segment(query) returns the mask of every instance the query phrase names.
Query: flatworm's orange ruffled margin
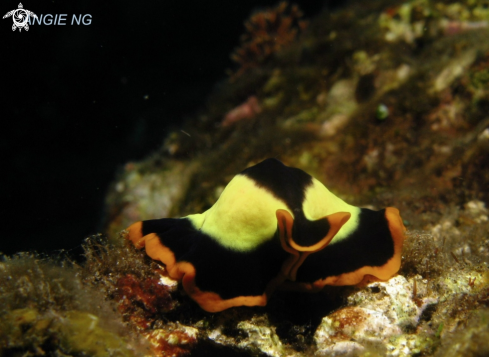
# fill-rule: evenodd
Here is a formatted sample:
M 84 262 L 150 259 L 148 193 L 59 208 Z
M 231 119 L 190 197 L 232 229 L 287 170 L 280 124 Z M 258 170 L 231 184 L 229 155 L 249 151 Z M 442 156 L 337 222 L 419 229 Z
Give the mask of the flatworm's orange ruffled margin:
M 127 238 L 139 249 L 144 247 L 148 256 L 165 264 L 168 273 L 171 278 L 181 281 L 184 289 L 191 298 L 195 301 L 205 310 L 209 312 L 218 312 L 236 306 L 265 306 L 272 293 L 288 279 L 295 281 L 297 271 L 309 254 L 322 249 L 327 246 L 341 228 L 350 218 L 351 214 L 347 212 L 340 212 L 324 217 L 329 221 L 330 228 L 327 235 L 314 245 L 306 247 L 301 246 L 293 241 L 292 230 L 294 220 L 289 212 L 285 210 L 277 210 L 276 214 L 278 222 L 281 246 L 290 256 L 282 265 L 281 273 L 268 283 L 264 294 L 257 296 L 240 296 L 230 299 L 222 299 L 217 293 L 201 291 L 195 284 L 196 269 L 193 264 L 184 261 L 177 262 L 174 253 L 161 242 L 157 234 L 151 233 L 143 236 L 143 222 L 136 222 L 127 229 L 128 233 Z
M 309 255 L 326 247 L 338 232 L 344 224 L 348 221 L 351 216 L 350 212 L 340 212 L 324 217 L 329 221 L 330 228 L 327 235 L 317 243 L 311 246 L 300 246 L 293 240 L 292 231 L 294 220 L 292 216 L 287 210 L 279 209 L 276 212 L 281 245 L 283 249 L 292 255 L 283 263 L 282 270 L 285 277 L 292 281 L 296 280 L 297 271 L 307 257 Z
M 349 285 L 359 285 L 361 286 L 373 281 L 386 281 L 395 275 L 400 270 L 403 242 L 404 242 L 406 229 L 404 225 L 398 209 L 393 207 L 389 207 L 385 209 L 385 216 L 387 220 L 394 246 L 394 254 L 383 266 L 365 266 L 352 272 L 345 273 L 337 276 L 332 276 L 310 283 L 287 281 L 280 288 L 284 290 L 290 290 L 314 292 L 321 290 L 326 285 L 340 286 Z
M 265 293 L 259 296 L 240 296 L 230 299 L 223 299 L 217 294 L 213 292 L 205 292 L 196 287 L 195 280 L 196 271 L 194 266 L 188 262 L 177 262 L 173 252 L 167 247 L 163 245 L 155 232 L 142 237 L 142 222 L 137 222 L 129 226 L 127 238 L 132 241 L 135 247 L 139 249 L 145 247 L 148 256 L 165 264 L 167 270 L 170 277 L 176 280 L 181 280 L 184 289 L 191 298 L 199 304 L 201 308 L 209 312 L 219 312 L 231 307 L 240 306 L 266 306 L 269 295 L 275 290 L 276 286 L 281 284 L 285 277 L 278 277 L 270 282 Z

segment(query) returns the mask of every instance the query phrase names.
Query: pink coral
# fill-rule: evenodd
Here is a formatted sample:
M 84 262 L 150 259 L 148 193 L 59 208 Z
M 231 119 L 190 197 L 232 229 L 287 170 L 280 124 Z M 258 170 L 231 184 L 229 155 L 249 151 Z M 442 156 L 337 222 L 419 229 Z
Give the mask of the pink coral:
M 486 21 L 471 22 L 465 21 L 442 21 L 441 26 L 445 35 L 455 35 L 464 32 L 474 30 L 478 30 L 486 28 L 489 26 L 489 23 Z
M 239 105 L 227 113 L 221 123 L 223 127 L 227 127 L 241 120 L 245 119 L 249 119 L 254 117 L 261 112 L 261 107 L 258 100 L 256 96 L 250 96 L 245 102 Z

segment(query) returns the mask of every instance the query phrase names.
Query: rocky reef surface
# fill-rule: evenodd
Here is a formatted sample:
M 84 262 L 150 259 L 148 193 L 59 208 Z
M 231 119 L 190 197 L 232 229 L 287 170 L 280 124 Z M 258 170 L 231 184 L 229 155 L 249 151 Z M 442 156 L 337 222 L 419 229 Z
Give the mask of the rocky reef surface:
M 468 0 L 462 2 L 415 0 L 409 1 L 352 2 L 348 6 L 318 15 L 306 25 L 298 9 L 281 5 L 251 17 L 242 46 L 234 52 L 239 68 L 209 96 L 206 108 L 167 137 L 160 150 L 141 162 L 127 163 L 115 180 L 107 197 L 106 237 L 90 237 L 85 243 L 86 262 L 80 266 L 33 255 L 5 256 L 0 265 L 0 352 L 9 355 L 47 355 L 262 356 L 478 356 L 489 354 L 489 41 L 489 9 L 484 2 Z M 214 314 L 201 311 L 166 274 L 165 269 L 125 243 L 119 232 L 136 220 L 181 216 L 206 210 L 213 204 L 234 174 L 268 157 L 276 157 L 288 165 L 301 168 L 323 182 L 331 191 L 351 204 L 378 209 L 388 206 L 399 207 L 408 231 L 400 273 L 389 281 L 372 283 L 364 287 L 328 287 L 316 294 L 277 292 L 265 308 L 235 308 Z M 281 40 L 278 47 L 260 41 L 259 33 Z

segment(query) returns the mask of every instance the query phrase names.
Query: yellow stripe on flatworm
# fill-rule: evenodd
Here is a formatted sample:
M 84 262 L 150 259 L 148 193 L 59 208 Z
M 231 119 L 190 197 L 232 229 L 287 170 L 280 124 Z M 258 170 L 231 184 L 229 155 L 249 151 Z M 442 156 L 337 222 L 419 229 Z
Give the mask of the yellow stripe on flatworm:
M 332 240 L 330 244 L 333 244 L 349 236 L 357 227 L 359 223 L 359 218 L 360 208 L 348 204 L 332 193 L 320 182 L 313 178 L 312 184 L 305 190 L 305 200 L 303 204 L 303 209 L 305 217 L 309 220 L 314 221 L 323 217 L 339 212 L 349 212 L 351 215 L 350 219 L 346 222 Z
M 277 228 L 276 210 L 280 209 L 287 210 L 293 215 L 284 203 L 275 197 L 267 190 L 258 186 L 253 180 L 243 175 L 236 175 L 226 187 L 217 201 L 210 209 L 201 214 L 191 215 L 187 217 L 196 229 L 199 229 L 223 246 L 229 249 L 242 252 L 251 251 L 261 244 L 273 238 Z

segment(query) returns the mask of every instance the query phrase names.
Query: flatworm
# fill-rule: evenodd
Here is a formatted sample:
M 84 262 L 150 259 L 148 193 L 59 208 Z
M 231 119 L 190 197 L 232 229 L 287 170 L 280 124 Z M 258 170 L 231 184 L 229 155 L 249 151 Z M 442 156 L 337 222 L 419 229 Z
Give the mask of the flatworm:
M 153 259 L 164 263 L 171 278 L 180 280 L 187 294 L 206 311 L 217 312 L 235 306 L 264 306 L 272 293 L 278 287 L 312 291 L 320 289 L 325 285 L 354 285 L 373 277 L 382 280 L 388 279 L 399 271 L 405 229 L 398 210 L 392 207 L 377 211 L 351 206 L 333 194 L 321 183 L 300 169 L 289 167 L 274 159 L 267 159 L 262 162 L 241 172 L 230 181 L 215 204 L 202 214 L 195 214 L 180 218 L 167 218 L 137 222 L 129 226 L 127 238 L 138 248 L 145 247 L 147 254 Z

